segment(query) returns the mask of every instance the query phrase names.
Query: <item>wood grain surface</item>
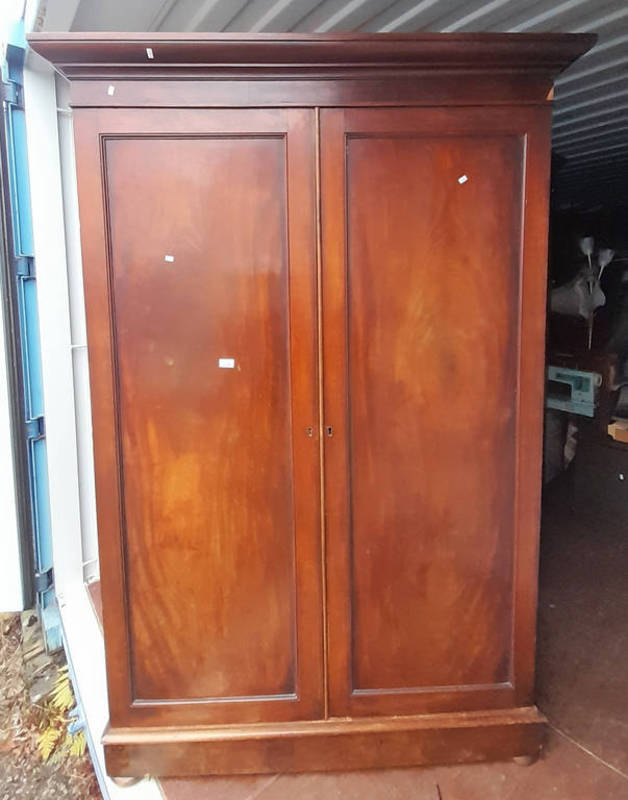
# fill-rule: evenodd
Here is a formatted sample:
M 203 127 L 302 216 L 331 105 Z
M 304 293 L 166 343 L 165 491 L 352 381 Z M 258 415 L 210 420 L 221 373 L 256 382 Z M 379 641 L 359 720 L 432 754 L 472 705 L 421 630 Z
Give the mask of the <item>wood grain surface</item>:
M 100 556 L 110 718 L 105 744 L 108 770 L 119 775 L 294 771 L 470 761 L 538 753 L 544 721 L 533 706 L 551 108 L 548 93 L 555 75 L 594 42 L 590 36 L 140 36 L 132 34 L 39 35 L 30 42 L 71 78 L 87 314 Z
M 310 713 L 322 704 L 322 632 L 319 507 L 316 480 L 319 470 L 317 382 L 313 113 L 304 111 L 197 115 L 156 113 L 148 118 L 114 111 L 103 124 L 111 133 L 101 141 L 106 206 L 102 234 L 108 245 L 108 282 L 86 252 L 86 276 L 93 293 L 106 291 L 89 316 L 100 337 L 107 304 L 111 371 L 92 354 L 92 393 L 104 401 L 104 386 L 114 377 L 114 393 L 106 415 L 114 425 L 96 436 L 96 458 L 106 462 L 110 436 L 114 433 L 119 487 L 119 517 L 109 516 L 109 502 L 99 494 L 100 532 L 104 575 L 116 560 L 125 598 L 104 594 L 106 634 L 127 651 L 128 673 L 119 677 L 135 715 L 161 713 L 176 719 L 273 719 Z M 80 138 L 83 150 L 99 143 L 95 128 L 91 139 Z M 101 172 L 93 151 L 84 170 Z M 298 219 L 289 211 L 291 202 L 304 214 Z M 82 193 L 82 203 L 93 203 L 95 195 Z M 115 678 L 110 692 L 120 698 Z
M 329 633 L 330 706 L 334 714 L 402 713 L 506 705 L 513 699 L 514 675 L 512 633 L 515 623 L 515 552 L 536 552 L 536 528 L 527 528 L 518 541 L 517 510 L 521 281 L 523 244 L 525 137 L 532 119 L 496 111 L 328 110 L 321 111 L 325 337 L 325 421 L 334 427 L 334 437 L 325 439 Z M 529 583 L 535 583 L 534 566 L 527 568 Z M 528 502 L 538 503 L 538 485 Z M 539 271 L 530 280 L 545 280 Z M 533 437 L 540 444 L 540 426 Z

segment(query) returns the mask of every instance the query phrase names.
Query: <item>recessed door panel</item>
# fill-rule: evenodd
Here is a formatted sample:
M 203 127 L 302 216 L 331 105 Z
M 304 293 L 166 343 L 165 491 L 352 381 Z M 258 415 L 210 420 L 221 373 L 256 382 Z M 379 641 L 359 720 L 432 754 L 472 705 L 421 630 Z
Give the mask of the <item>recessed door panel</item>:
M 296 606 L 288 284 L 286 225 L 285 147 L 283 138 L 112 140 L 106 149 L 112 254 L 112 279 L 118 376 L 132 668 L 136 699 L 229 697 L 296 693 Z
M 348 302 L 350 486 L 352 544 L 353 674 L 355 690 L 366 690 L 445 685 L 491 684 L 508 681 L 512 600 L 512 527 L 513 511 L 518 274 L 520 242 L 521 144 L 515 137 L 376 137 L 349 139 L 347 156 L 348 260 Z
M 315 712 L 322 695 L 320 569 L 318 509 L 318 443 L 305 432 L 317 428 L 315 230 L 312 116 L 306 112 L 287 114 L 246 115 L 206 114 L 205 131 L 169 132 L 167 127 L 138 134 L 105 136 L 103 144 L 116 440 L 129 700 L 136 714 L 165 709 L 177 719 L 226 721 L 289 718 Z M 301 205 L 305 221 L 295 222 L 289 211 L 291 201 Z M 120 611 L 109 604 L 109 622 Z M 191 128 L 203 118 L 190 114 Z
M 512 698 L 517 458 L 517 426 L 524 163 L 524 137 L 514 128 L 494 131 L 456 111 L 442 117 L 425 112 L 324 112 L 322 124 L 322 176 L 325 307 L 325 423 L 336 430 L 325 446 L 327 519 L 329 637 L 331 710 L 335 713 L 400 713 L 506 703 Z

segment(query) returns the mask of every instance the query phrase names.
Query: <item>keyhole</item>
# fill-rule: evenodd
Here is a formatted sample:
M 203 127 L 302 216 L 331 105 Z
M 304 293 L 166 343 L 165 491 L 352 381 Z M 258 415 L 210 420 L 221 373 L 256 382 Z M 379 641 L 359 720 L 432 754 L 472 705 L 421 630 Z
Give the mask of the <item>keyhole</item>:
M 326 432 L 327 436 L 331 438 L 333 435 L 333 430 L 332 426 L 326 426 Z

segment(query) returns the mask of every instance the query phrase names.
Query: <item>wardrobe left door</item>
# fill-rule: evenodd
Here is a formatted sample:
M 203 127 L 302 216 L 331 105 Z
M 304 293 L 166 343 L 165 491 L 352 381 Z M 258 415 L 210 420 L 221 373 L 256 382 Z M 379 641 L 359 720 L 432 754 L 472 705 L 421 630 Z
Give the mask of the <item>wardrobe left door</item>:
M 315 120 L 310 110 L 76 109 L 75 128 L 95 453 L 96 488 L 111 726 L 216 724 L 317 718 L 323 713 L 323 677 L 317 364 Z

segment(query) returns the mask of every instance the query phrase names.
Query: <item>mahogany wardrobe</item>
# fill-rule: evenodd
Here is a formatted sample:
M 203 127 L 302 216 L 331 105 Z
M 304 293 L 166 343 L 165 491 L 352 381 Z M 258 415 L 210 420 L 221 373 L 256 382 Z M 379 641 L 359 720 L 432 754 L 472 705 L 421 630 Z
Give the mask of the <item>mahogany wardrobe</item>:
M 104 741 L 108 772 L 114 776 L 251 773 L 380 767 L 534 756 L 543 742 L 544 719 L 534 706 L 533 687 L 544 373 L 544 342 L 552 79 L 594 41 L 589 35 L 344 35 L 80 34 L 33 34 L 29 43 L 71 80 L 88 332 L 100 555 L 110 715 Z

